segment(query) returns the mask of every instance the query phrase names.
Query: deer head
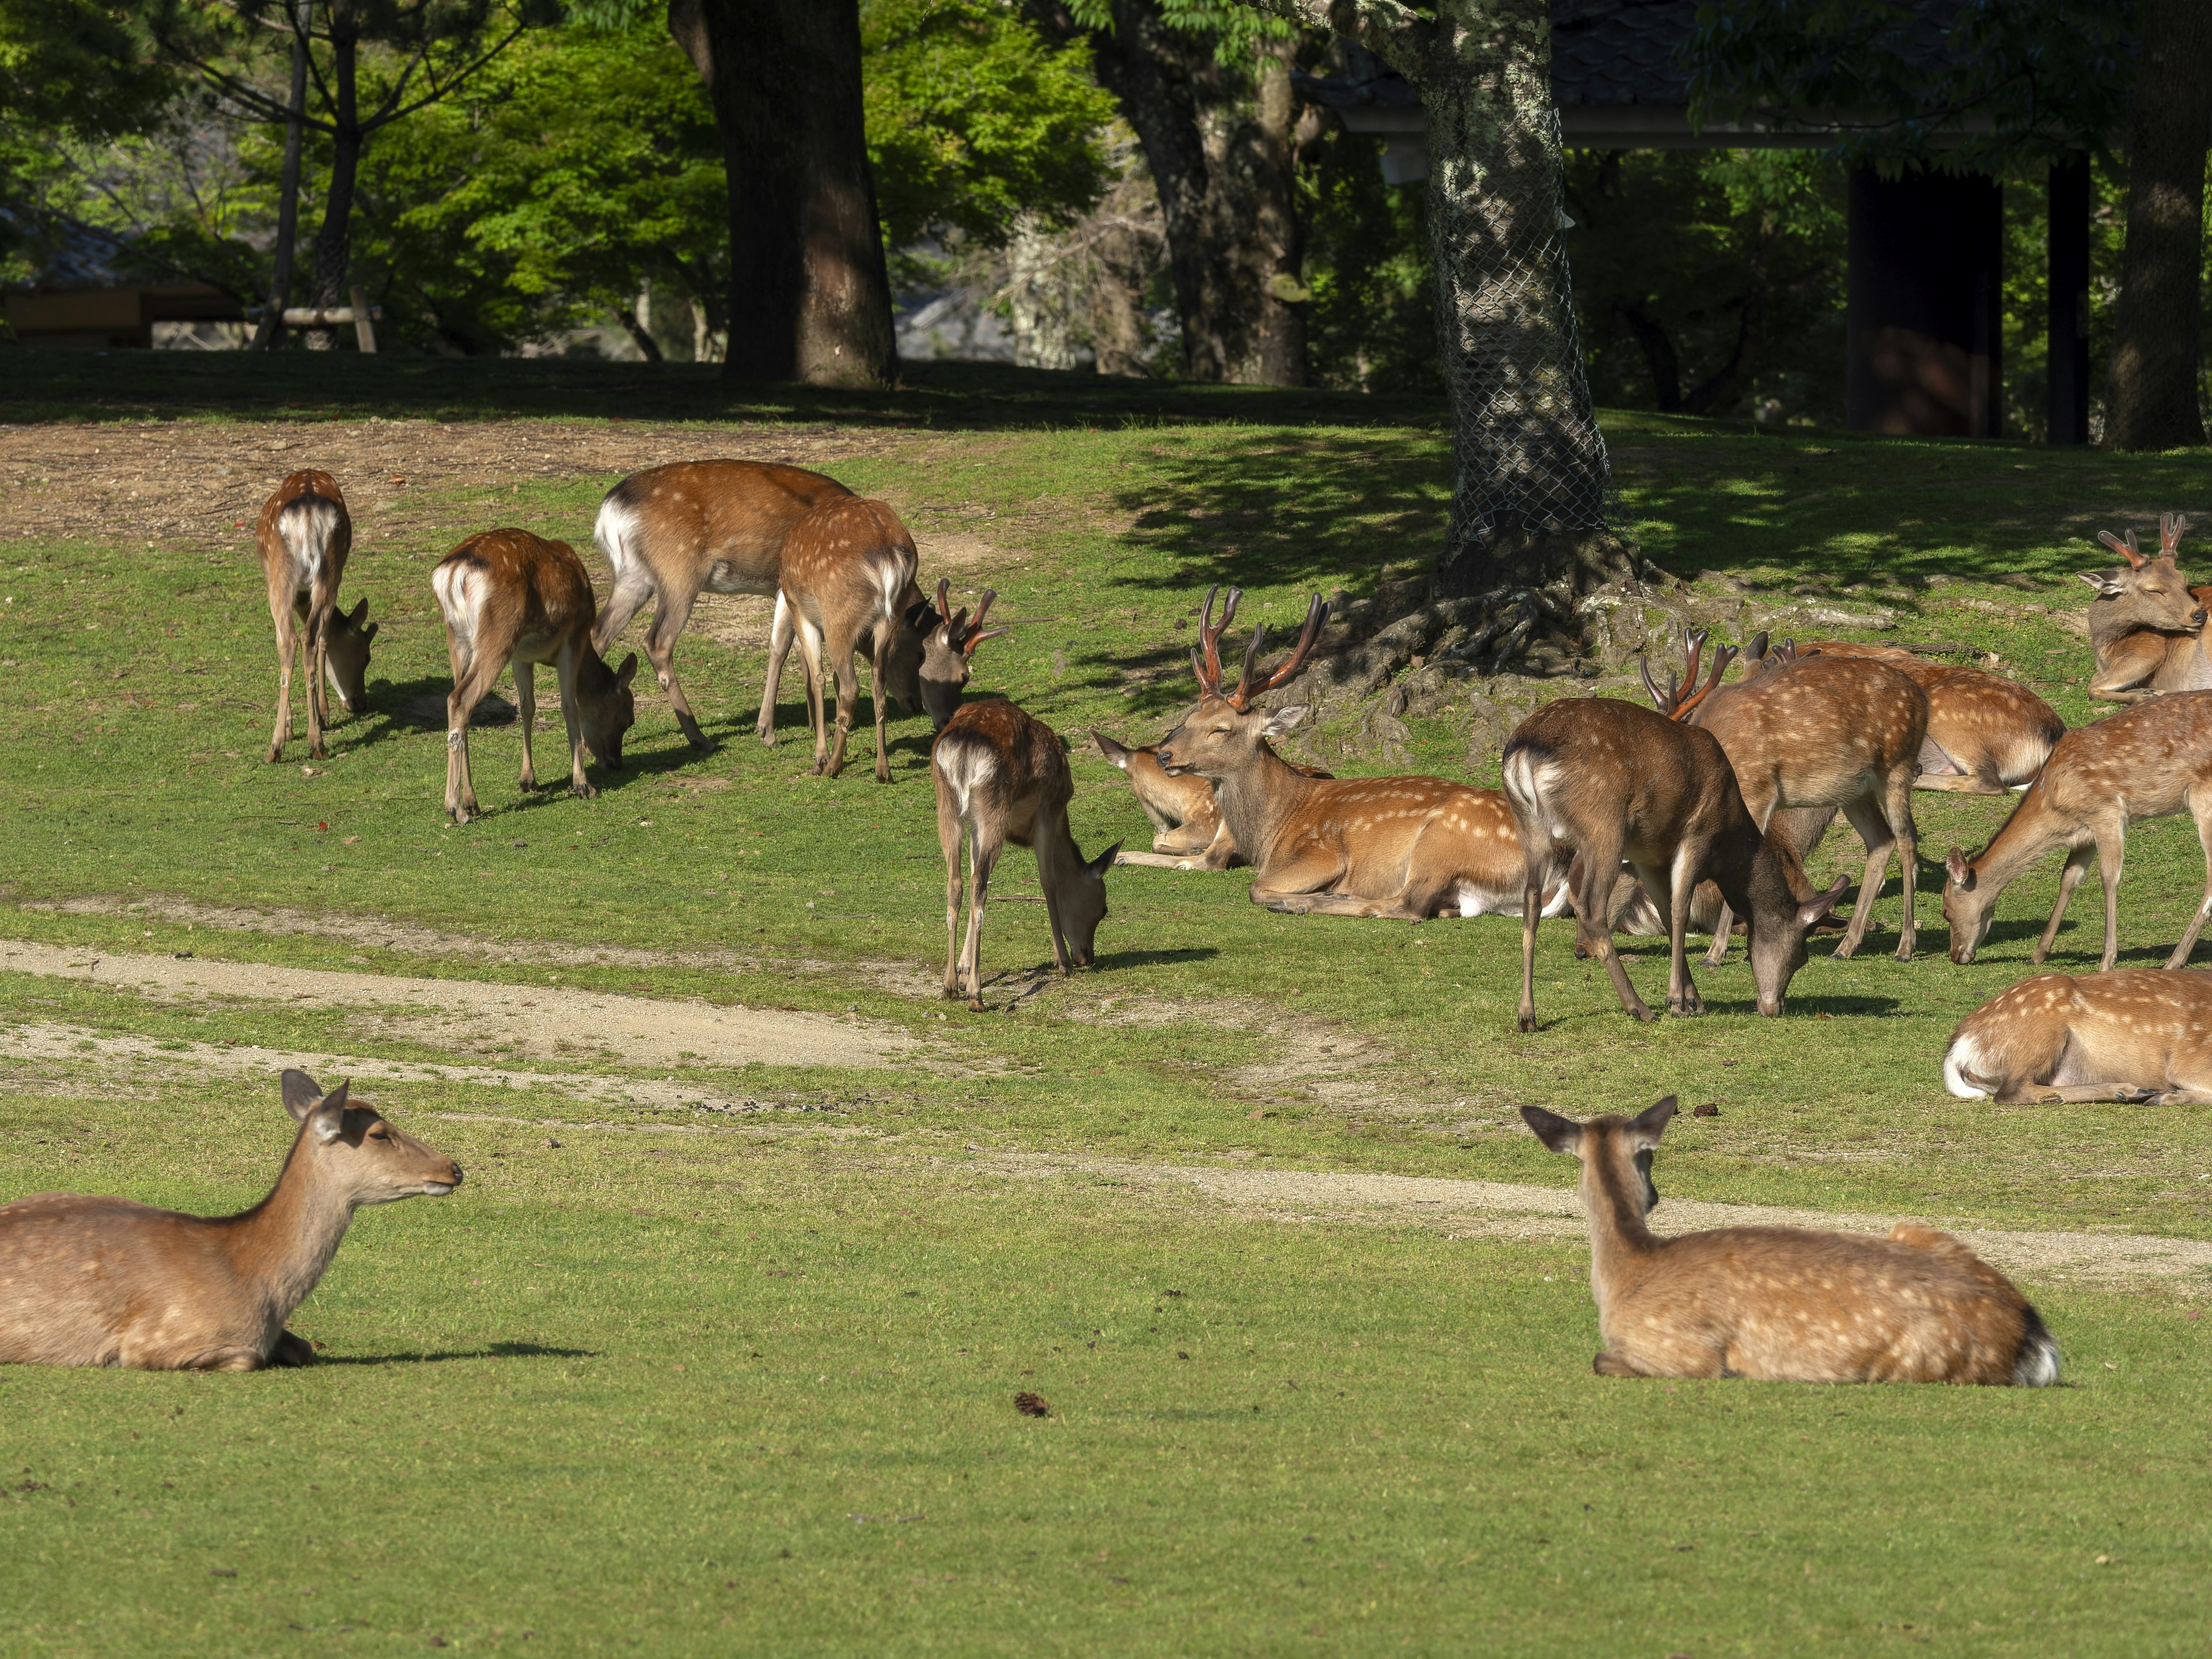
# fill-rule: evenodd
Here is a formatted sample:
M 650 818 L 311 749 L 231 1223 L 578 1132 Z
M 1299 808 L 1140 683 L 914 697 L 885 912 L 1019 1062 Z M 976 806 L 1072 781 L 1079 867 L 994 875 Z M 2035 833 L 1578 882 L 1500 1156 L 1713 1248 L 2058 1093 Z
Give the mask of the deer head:
M 2194 633 L 2204 626 L 2207 613 L 2191 594 L 2185 577 L 2179 571 L 2176 561 L 2179 540 L 2189 526 L 2185 515 L 2166 513 L 2160 517 L 2160 550 L 2155 558 L 2142 554 L 2133 529 L 2122 538 L 2100 531 L 2099 539 L 2125 559 L 2126 566 L 2111 570 L 2076 573 L 2098 594 L 2094 604 L 2116 606 L 2118 613 L 2099 617 L 2100 628 L 2116 631 L 2130 628 L 2178 634 Z
M 349 614 L 334 609 L 325 625 L 321 641 L 325 653 L 325 678 L 342 707 L 349 714 L 359 714 L 365 707 L 366 674 L 372 641 L 381 624 L 367 621 L 368 601 L 364 597 Z
M 1201 614 L 1200 641 L 1192 653 L 1200 696 L 1200 703 L 1160 741 L 1155 757 L 1170 775 L 1196 774 L 1211 778 L 1224 777 L 1256 755 L 1264 743 L 1292 729 L 1307 711 L 1296 704 L 1272 713 L 1252 707 L 1254 699 L 1290 681 L 1302 668 L 1328 617 L 1329 605 L 1314 594 L 1299 640 L 1289 656 L 1263 679 L 1257 677 L 1257 663 L 1264 641 L 1264 624 L 1255 626 L 1235 690 L 1223 692 L 1219 641 L 1232 623 L 1242 591 L 1231 587 L 1218 625 L 1211 618 L 1219 585 L 1211 590 Z
M 1723 646 L 1716 649 L 1710 673 L 1702 687 L 1698 684 L 1702 652 L 1709 635 L 1707 630 L 1685 630 L 1682 639 L 1686 671 L 1679 681 L 1671 667 L 1667 691 L 1661 692 L 1644 658 L 1639 656 L 1639 671 L 1646 689 L 1658 711 L 1674 720 L 1686 721 L 1700 703 L 1719 685 L 1723 675 L 1738 653 L 1735 647 Z
M 389 1202 L 417 1195 L 444 1195 L 461 1184 L 464 1174 L 458 1164 L 397 1128 L 369 1106 L 349 1102 L 349 1083 L 326 1092 L 306 1073 L 287 1068 L 281 1076 L 282 1098 L 291 1116 L 301 1126 L 291 1158 L 308 1159 L 319 1183 L 334 1184 L 349 1208 Z
M 581 653 L 586 659 L 577 677 L 576 692 L 585 743 L 601 763 L 613 769 L 621 769 L 623 738 L 635 720 L 634 696 L 631 688 L 638 661 L 635 652 L 629 653 L 618 672 L 607 670 L 605 661 L 586 646 Z
M 920 641 L 921 650 L 914 682 L 921 707 L 927 710 L 935 729 L 941 731 L 959 707 L 963 691 L 970 677 L 974 653 L 984 641 L 1007 634 L 1007 629 L 985 629 L 982 624 L 995 596 L 995 590 L 984 589 L 971 620 L 965 606 L 954 613 L 949 603 L 949 580 L 939 579 L 934 605 L 927 600 L 908 608 L 905 615 L 907 631 Z

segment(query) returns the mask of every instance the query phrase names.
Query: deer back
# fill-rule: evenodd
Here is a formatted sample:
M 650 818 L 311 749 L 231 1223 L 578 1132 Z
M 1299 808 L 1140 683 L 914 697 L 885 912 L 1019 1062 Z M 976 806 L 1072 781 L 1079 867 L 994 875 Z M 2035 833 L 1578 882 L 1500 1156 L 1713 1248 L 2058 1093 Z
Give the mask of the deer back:
M 2156 1091 L 2212 1084 L 2212 975 L 2151 969 L 2122 969 L 2092 975 L 2041 973 L 2011 987 L 1969 1014 L 1954 1030 L 1945 1051 L 1942 1071 L 1947 1091 L 1955 1097 L 2018 1099 L 2039 1085 L 2106 1083 Z
M 1874 659 L 1807 657 L 1730 688 L 1725 698 L 1710 698 L 1699 711 L 1701 726 L 1717 739 L 1741 781 L 1759 773 L 1797 781 L 1782 791 L 1783 797 L 1803 805 L 1815 799 L 1840 798 L 1854 779 L 1881 778 L 1900 766 L 1917 766 L 1927 734 L 1929 699 L 1912 679 L 1888 663 Z
M 489 652 L 505 659 L 519 655 L 540 662 L 552 660 L 561 647 L 582 638 L 586 654 L 597 607 L 588 574 L 571 545 L 511 526 L 471 535 L 446 556 L 432 573 L 432 585 L 449 628 L 468 643 L 472 657 Z
M 351 530 L 349 513 L 336 478 L 327 471 L 310 469 L 289 472 L 265 501 L 256 522 L 256 546 L 272 587 L 288 580 L 297 591 L 309 588 L 325 563 L 333 566 L 327 587 L 334 593 L 350 550 Z
M 636 472 L 619 482 L 604 499 L 595 525 L 594 538 L 620 578 L 633 562 L 642 562 L 658 590 L 694 594 L 705 586 L 729 592 L 774 593 L 785 538 L 805 513 L 820 501 L 852 494 L 846 487 L 823 474 L 782 464 L 720 459 L 673 464 Z
M 1058 734 L 1006 698 L 990 697 L 963 704 L 938 734 L 933 751 L 933 771 L 940 801 L 949 801 L 959 817 L 971 823 L 988 814 L 1001 827 L 1004 837 L 1018 845 L 1032 846 L 1038 832 L 1057 820 L 1064 834 L 1066 810 L 1073 795 L 1072 777 Z

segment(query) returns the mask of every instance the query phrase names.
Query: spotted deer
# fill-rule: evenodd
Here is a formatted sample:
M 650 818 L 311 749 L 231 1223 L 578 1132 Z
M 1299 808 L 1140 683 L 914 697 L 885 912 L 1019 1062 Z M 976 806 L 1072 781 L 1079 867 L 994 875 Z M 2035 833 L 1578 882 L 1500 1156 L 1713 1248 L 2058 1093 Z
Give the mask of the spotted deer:
M 2057 971 L 2033 975 L 1990 1000 L 1961 1022 L 1947 1045 L 1941 1072 L 1948 1093 L 1960 1098 L 1992 1098 L 1999 1103 L 2114 1101 L 2158 1105 L 2212 1104 L 2212 976 L 2146 969 L 2077 975 Z
M 366 622 L 369 602 L 362 599 L 349 615 L 337 609 L 337 595 L 350 550 L 351 531 L 349 510 L 335 478 L 326 471 L 303 469 L 289 474 L 264 503 L 256 526 L 256 544 L 264 568 L 280 668 L 278 699 L 268 760 L 279 763 L 291 732 L 290 700 L 295 656 L 298 655 L 306 680 L 309 757 L 326 758 L 325 681 L 349 714 L 365 708 L 366 671 L 378 623 Z
M 1201 701 L 1156 747 L 1157 762 L 1170 775 L 1196 775 L 1212 782 L 1222 824 L 1255 869 L 1251 901 L 1281 912 L 1418 921 L 1504 911 L 1518 901 L 1523 862 L 1512 816 L 1499 793 L 1427 776 L 1321 779 L 1306 776 L 1275 754 L 1271 741 L 1293 728 L 1306 711 L 1296 704 L 1270 713 L 1255 702 L 1297 676 L 1326 624 L 1329 606 L 1314 596 L 1302 631 L 1290 655 L 1263 678 L 1257 672 L 1265 626 L 1255 626 L 1235 688 L 1224 692 L 1218 643 L 1232 623 L 1242 592 L 1229 589 L 1218 623 L 1212 620 L 1218 585 L 1201 611 L 1199 645 L 1192 653 Z M 1548 893 L 1547 914 L 1557 914 L 1565 901 L 1564 888 Z
M 593 629 L 592 648 L 603 655 L 649 598 L 656 608 L 644 647 L 681 729 L 696 750 L 712 749 L 676 678 L 672 652 L 701 592 L 777 597 L 784 541 L 800 516 L 823 500 L 850 496 L 846 487 L 822 474 L 781 464 L 719 459 L 669 465 L 642 471 L 621 480 L 604 499 L 595 521 L 594 539 L 610 561 L 615 576 L 608 601 Z M 774 714 L 781 669 L 793 643 L 793 616 L 780 604 L 772 622 L 768 673 L 757 731 L 763 742 L 773 743 Z
M 1251 862 L 1239 851 L 1219 811 L 1213 782 L 1195 774 L 1171 774 L 1158 762 L 1157 744 L 1132 748 L 1095 729 L 1091 735 L 1104 759 L 1127 775 L 1133 793 L 1155 830 L 1152 851 L 1161 865 L 1179 869 L 1222 870 Z M 1334 775 L 1318 768 L 1286 761 L 1283 763 L 1308 778 L 1328 780 Z M 1135 854 L 1124 853 L 1122 863 L 1142 862 Z
M 1656 1018 L 1636 994 L 1611 939 L 1607 899 L 1623 860 L 1633 867 L 1670 937 L 1668 1011 L 1681 1016 L 1703 1012 L 1688 970 L 1685 940 L 1693 890 L 1708 876 L 1746 924 L 1759 1012 L 1778 1016 L 1790 980 L 1806 959 L 1805 934 L 1830 911 L 1848 884 L 1841 879 L 1826 894 L 1814 893 L 1787 841 L 1761 828 L 1747 808 L 1729 759 L 1711 733 L 1617 699 L 1561 698 L 1537 710 L 1515 729 L 1503 750 L 1504 788 L 1523 857 L 1521 1031 L 1537 1030 L 1533 985 L 1536 925 L 1544 896 L 1563 878 L 1576 915 L 1578 949 L 1603 963 L 1624 1011 L 1640 1021 Z
M 534 667 L 554 665 L 571 759 L 570 788 L 580 797 L 597 794 L 585 771 L 586 748 L 610 769 L 621 769 L 623 737 L 635 720 L 631 685 L 638 659 L 629 653 L 619 671 L 611 671 L 591 642 L 595 600 L 588 574 L 569 544 L 509 527 L 481 532 L 462 542 L 432 571 L 431 584 L 444 617 L 453 685 L 447 701 L 447 812 L 459 824 L 481 814 L 470 769 L 466 732 L 474 710 L 505 667 L 513 666 L 522 750 L 521 789 L 538 788 L 531 750 L 535 708 Z
M 1647 1219 L 1659 1201 L 1650 1168 L 1662 1133 L 1678 1109 L 1671 1095 L 1631 1119 L 1611 1115 L 1577 1121 L 1532 1105 L 1520 1108 L 1524 1121 L 1546 1147 L 1579 1160 L 1578 1195 L 1591 1227 L 1591 1285 L 1603 1343 L 1592 1368 L 1603 1376 L 1717 1377 L 1820 1383 L 1887 1382 L 2046 1387 L 2058 1380 L 2061 1356 L 2039 1315 L 2010 1282 L 1953 1236 L 1906 1222 L 1895 1223 L 1887 1237 L 1771 1226 L 1731 1227 L 1664 1237 L 1651 1233 Z
M 1972 859 L 1955 848 L 1948 857 L 1942 909 L 1951 931 L 1950 956 L 1954 963 L 1970 963 L 1991 925 L 1997 899 L 2007 886 L 2055 846 L 2069 848 L 2055 906 L 2031 958 L 2039 965 L 2048 957 L 2071 896 L 2094 860 L 2099 867 L 2105 896 L 2105 936 L 2100 969 L 2110 970 L 2117 957 L 2117 895 L 2129 825 L 2188 811 L 2193 818 L 2208 860 L 2204 896 L 2165 967 L 2183 967 L 2212 913 L 2212 691 L 2169 692 L 2067 732 L 1988 845 Z
M 349 1102 L 347 1084 L 327 1092 L 303 1073 L 287 1069 L 281 1077 L 282 1102 L 299 1127 L 274 1188 L 255 1206 L 233 1216 L 204 1218 L 117 1198 L 41 1193 L 0 1206 L 0 1362 L 178 1370 L 246 1370 L 313 1364 L 313 1346 L 284 1328 L 326 1271 L 359 1206 L 453 1192 L 464 1180 L 459 1165 L 400 1130 L 365 1103 Z
M 947 946 L 943 994 L 951 999 L 965 992 L 970 1010 L 982 1012 L 980 947 L 990 878 L 1006 843 L 1030 848 L 1036 855 L 1053 941 L 1054 962 L 1063 975 L 1091 963 L 1097 930 L 1108 911 L 1104 878 L 1120 850 L 1120 843 L 1085 861 L 1067 823 L 1073 783 L 1058 734 L 1006 699 L 988 698 L 962 706 L 936 738 L 932 757 L 940 844 L 945 865 Z M 961 854 L 964 839 L 969 851 L 972 890 L 964 944 L 957 934 L 962 896 Z
M 2103 531 L 2098 538 L 2125 560 L 2124 567 L 2078 574 L 2097 593 L 2089 608 L 2088 627 L 2097 668 L 2088 688 L 2092 699 L 2132 704 L 2171 691 L 2212 690 L 2212 661 L 2207 659 L 2203 640 L 2212 587 L 2191 588 L 2177 565 L 2178 548 L 2189 520 L 2176 513 L 2160 515 L 2160 549 L 2155 558 L 2142 555 L 2132 528 L 2122 538 Z
M 1875 903 L 1893 851 L 1901 866 L 1902 916 L 1897 960 L 1910 960 L 1916 940 L 1917 833 L 1910 795 L 1921 769 L 1927 735 L 1928 698 L 1912 680 L 1883 662 L 1844 658 L 1808 657 L 1732 684 L 1722 684 L 1720 676 L 1735 653 L 1731 647 L 1717 650 L 1705 684 L 1698 684 L 1699 658 L 1706 636 L 1701 632 L 1686 635 L 1687 682 L 1661 693 L 1645 665 L 1644 681 L 1661 714 L 1710 732 L 1732 766 L 1744 805 L 1763 831 L 1778 809 L 1839 807 L 1861 836 L 1868 853 L 1859 894 L 1837 957 L 1856 955 L 1872 922 Z M 1718 965 L 1728 951 L 1731 906 L 1723 903 L 1706 965 Z

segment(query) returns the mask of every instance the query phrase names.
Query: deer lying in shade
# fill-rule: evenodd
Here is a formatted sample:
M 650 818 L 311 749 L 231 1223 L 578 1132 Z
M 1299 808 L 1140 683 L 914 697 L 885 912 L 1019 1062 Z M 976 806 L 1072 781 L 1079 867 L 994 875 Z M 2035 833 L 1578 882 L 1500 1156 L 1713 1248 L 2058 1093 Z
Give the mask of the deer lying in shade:
M 302 1072 L 282 1073 L 282 1100 L 300 1127 L 274 1188 L 253 1208 L 228 1218 L 198 1218 L 115 1198 L 44 1193 L 0 1206 L 0 1362 L 168 1370 L 246 1370 L 313 1363 L 312 1346 L 284 1327 L 328 1267 L 359 1206 L 452 1192 L 464 1179 L 459 1165 L 395 1127 L 368 1105 L 349 1103 L 346 1084 L 327 1093 Z
M 2013 1285 L 1953 1236 L 1905 1222 L 1895 1224 L 1887 1237 L 1780 1227 L 1733 1227 L 1663 1238 L 1651 1234 L 1645 1219 L 1659 1200 L 1650 1174 L 1653 1155 L 1678 1103 L 1670 1095 L 1632 1119 L 1608 1115 L 1579 1122 L 1531 1105 L 1521 1109 L 1525 1121 L 1547 1148 L 1580 1160 L 1579 1194 L 1592 1230 L 1591 1283 L 1605 1345 L 1593 1369 L 1607 1376 L 1721 1377 L 1803 1382 L 1910 1382 L 2045 1386 L 2057 1381 L 2060 1356 L 2041 1319 Z
M 1993 1098 L 2000 1103 L 2116 1101 L 2165 1105 L 2212 1103 L 2212 975 L 2131 969 L 2094 975 L 2039 974 L 2013 987 L 1970 1014 L 1954 1031 L 1942 1059 L 1942 1077 L 1948 1092 L 1960 1098 Z

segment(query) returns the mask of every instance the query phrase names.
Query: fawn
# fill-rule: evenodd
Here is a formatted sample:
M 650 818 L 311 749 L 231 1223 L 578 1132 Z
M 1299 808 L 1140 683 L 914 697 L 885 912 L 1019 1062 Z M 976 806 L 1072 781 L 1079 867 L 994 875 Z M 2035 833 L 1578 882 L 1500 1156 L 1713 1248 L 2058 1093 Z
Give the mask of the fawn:
M 291 731 L 290 700 L 295 652 L 305 672 L 310 757 L 326 758 L 325 681 L 349 714 L 365 708 L 366 671 L 378 623 L 366 622 L 369 602 L 362 599 L 349 615 L 337 609 L 337 598 L 351 545 L 350 518 L 342 494 L 331 473 L 307 469 L 289 474 L 263 505 L 256 526 L 256 543 L 264 568 L 280 667 L 279 697 L 267 760 L 279 763 Z

